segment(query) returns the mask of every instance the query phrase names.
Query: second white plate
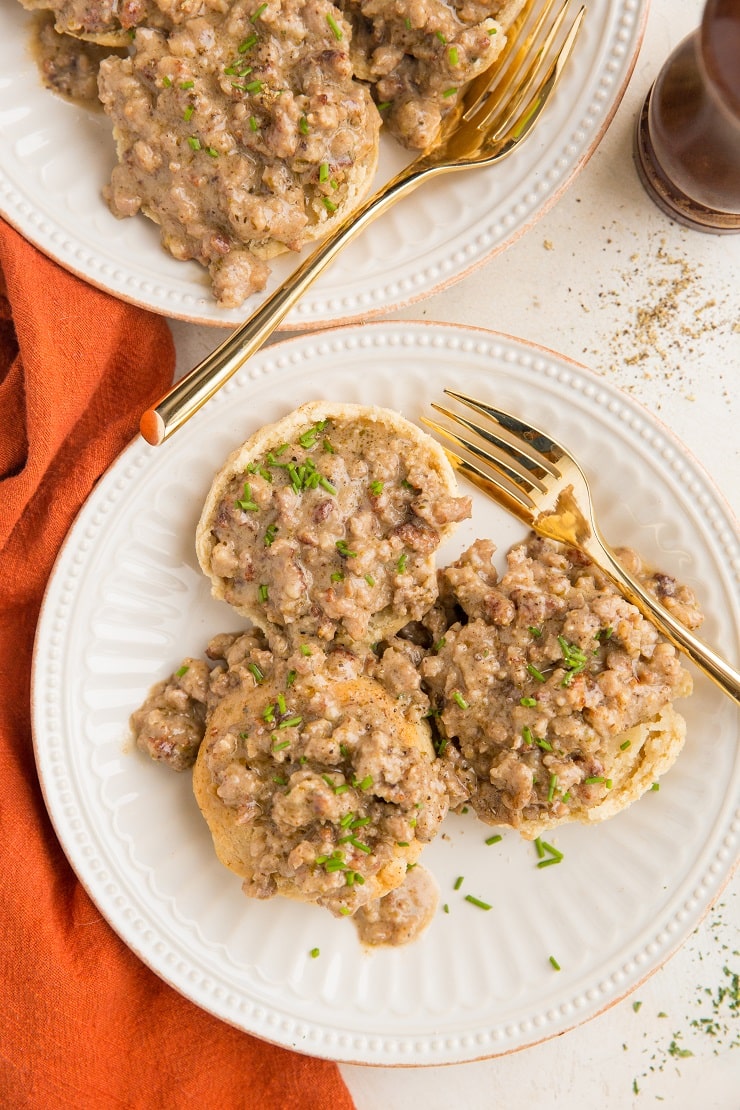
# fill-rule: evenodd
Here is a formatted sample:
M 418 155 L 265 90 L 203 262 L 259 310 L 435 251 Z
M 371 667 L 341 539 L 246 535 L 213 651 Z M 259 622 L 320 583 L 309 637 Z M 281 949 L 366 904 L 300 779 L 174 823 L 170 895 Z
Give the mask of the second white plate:
M 649 0 L 589 0 L 587 15 L 572 58 L 537 130 L 514 154 L 493 169 L 450 175 L 422 186 L 413 199 L 384 214 L 340 255 L 289 316 L 286 326 L 296 330 L 385 312 L 441 289 L 509 244 L 552 204 L 595 148 L 620 100 L 635 61 L 644 29 Z M 143 217 L 116 221 L 100 196 L 116 161 L 107 117 L 66 103 L 42 87 L 30 49 L 30 15 L 14 0 L 0 0 L 3 33 L 0 37 L 0 213 L 46 253 L 96 286 L 167 316 L 223 327 L 239 323 L 258 307 L 263 295 L 252 296 L 239 310 L 220 309 L 212 297 L 206 271 L 196 263 L 177 262 L 161 248 L 157 226 Z M 409 159 L 391 139 L 383 137 L 376 187 Z M 301 256 L 285 255 L 275 261 L 268 293 L 297 266 Z

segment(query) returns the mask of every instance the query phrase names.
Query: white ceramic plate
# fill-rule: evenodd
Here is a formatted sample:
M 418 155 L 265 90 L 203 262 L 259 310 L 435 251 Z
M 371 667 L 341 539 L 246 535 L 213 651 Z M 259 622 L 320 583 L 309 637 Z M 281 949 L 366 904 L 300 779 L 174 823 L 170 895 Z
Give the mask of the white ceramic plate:
M 573 57 L 539 127 L 522 147 L 495 169 L 456 174 L 422 186 L 412 202 L 402 203 L 380 218 L 342 254 L 289 316 L 286 325 L 295 330 L 381 313 L 423 297 L 446 286 L 511 242 L 551 205 L 596 146 L 620 100 L 635 61 L 644 27 L 649 0 L 589 0 L 586 19 Z M 28 46 L 30 17 L 15 0 L 0 0 L 3 32 L 0 41 L 0 210 L 24 235 L 67 268 L 120 297 L 171 317 L 222 326 L 238 323 L 260 305 L 260 294 L 236 310 L 220 309 L 211 296 L 207 274 L 198 264 L 177 262 L 160 248 L 157 227 L 144 217 L 117 221 L 99 195 L 116 161 L 107 118 L 66 103 L 42 87 Z M 384 137 L 376 183 L 378 187 L 408 159 L 392 140 Z M 293 254 L 275 261 L 268 291 L 289 274 L 300 259 Z
M 349 327 L 284 342 L 262 352 L 167 444 L 155 450 L 136 440 L 103 478 L 82 511 L 60 555 L 44 603 L 37 640 L 33 689 L 34 732 L 39 772 L 54 826 L 76 872 L 113 928 L 158 974 L 207 1011 L 266 1039 L 318 1056 L 374 1064 L 438 1064 L 506 1053 L 561 1032 L 610 1005 L 657 967 L 692 931 L 730 873 L 738 841 L 738 718 L 735 707 L 702 675 L 684 709 L 690 731 L 685 749 L 657 792 L 650 792 L 626 812 L 596 828 L 565 827 L 552 834 L 565 859 L 558 866 L 538 871 L 534 848 L 510 832 L 494 847 L 483 843 L 491 831 L 472 817 L 452 817 L 422 858 L 437 878 L 449 913 L 439 912 L 420 941 L 403 949 L 366 951 L 352 924 L 311 906 L 280 900 L 250 901 L 241 894 L 240 881 L 217 862 L 186 775 L 175 775 L 129 747 L 126 722 L 154 682 L 171 672 L 186 654 L 200 654 L 211 634 L 240 627 L 229 607 L 213 600 L 194 556 L 194 529 L 211 477 L 230 450 L 260 426 L 310 398 L 379 403 L 416 420 L 447 385 L 488 397 L 550 430 L 575 450 L 593 479 L 597 508 L 608 539 L 633 545 L 651 562 L 678 576 L 696 589 L 706 613 L 705 637 L 730 658 L 738 658 L 738 543 L 730 512 L 705 475 L 667 431 L 633 402 L 581 367 L 542 349 L 493 333 L 451 326 L 399 323 Z M 519 523 L 475 491 L 473 516 L 439 555 L 447 562 L 478 536 L 492 536 L 502 551 L 524 533 Z M 467 892 L 493 904 L 487 913 L 462 900 Z

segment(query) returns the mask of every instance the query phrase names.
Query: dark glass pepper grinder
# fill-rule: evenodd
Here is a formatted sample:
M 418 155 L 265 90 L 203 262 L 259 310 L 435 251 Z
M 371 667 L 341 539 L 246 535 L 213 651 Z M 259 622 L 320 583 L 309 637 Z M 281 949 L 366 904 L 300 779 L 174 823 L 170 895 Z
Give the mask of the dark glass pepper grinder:
M 700 27 L 680 44 L 668 59 L 648 93 L 636 126 L 635 161 L 642 182 L 652 199 L 672 218 L 695 229 L 717 233 L 740 232 L 740 0 L 707 0 Z

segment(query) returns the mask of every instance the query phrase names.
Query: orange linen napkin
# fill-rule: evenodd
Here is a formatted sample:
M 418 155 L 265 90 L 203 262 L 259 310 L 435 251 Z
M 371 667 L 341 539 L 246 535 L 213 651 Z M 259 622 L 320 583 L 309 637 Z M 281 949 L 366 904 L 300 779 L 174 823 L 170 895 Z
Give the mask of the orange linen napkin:
M 171 381 L 175 356 L 167 323 L 95 290 L 59 268 L 0 221 L 0 1107 L 27 1110 L 168 1110 L 181 1107 L 275 1110 L 351 1110 L 352 1102 L 334 1064 L 314 1060 L 256 1040 L 206 1014 L 163 983 L 128 950 L 103 919 L 70 869 L 46 814 L 32 754 L 29 701 L 32 643 L 43 590 L 60 544 L 96 480 L 136 432 L 139 413 L 154 402 Z

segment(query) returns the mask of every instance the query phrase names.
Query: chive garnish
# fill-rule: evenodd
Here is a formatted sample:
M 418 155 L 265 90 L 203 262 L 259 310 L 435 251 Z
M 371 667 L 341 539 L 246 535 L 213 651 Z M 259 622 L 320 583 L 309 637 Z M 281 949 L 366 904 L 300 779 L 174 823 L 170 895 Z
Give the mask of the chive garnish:
M 183 90 L 187 90 L 194 87 L 194 80 L 188 80 L 180 83 L 179 88 Z
M 483 901 L 475 896 L 469 894 L 465 896 L 465 900 L 470 903 L 483 910 L 490 910 L 492 907 L 492 905 Z
M 313 959 L 317 958 L 320 954 L 320 949 L 317 947 L 313 947 L 315 948 L 311 949 L 309 955 Z
M 522 736 L 525 742 L 528 746 L 532 746 L 534 743 L 534 737 L 530 727 L 525 725 L 522 729 Z
M 561 966 L 555 958 L 555 957 L 550 954 L 549 961 L 552 966 L 554 970 L 559 971 L 561 970 Z
M 309 132 L 309 127 L 307 119 L 305 115 L 300 117 L 298 125 L 300 132 L 306 136 Z
M 540 638 L 542 635 L 542 630 L 534 626 L 529 626 L 528 630 L 534 638 Z
M 449 908 L 448 904 L 444 903 L 442 908 L 444 913 L 449 914 Z
M 377 108 L 379 112 L 385 111 L 390 107 L 391 103 L 390 101 L 384 101 L 386 102 L 381 102 L 377 104 Z
M 259 129 L 259 124 L 255 116 L 251 115 L 249 120 L 249 124 L 250 128 L 253 132 L 257 132 Z
M 377 480 L 371 483 L 369 487 L 370 493 L 374 496 L 379 496 L 382 492 L 385 484 L 381 481 Z
M 628 749 L 631 745 L 631 741 L 629 740 L 625 740 L 620 746 L 620 750 L 624 751 Z
M 556 788 L 557 788 L 558 778 L 557 774 L 552 773 L 550 777 L 549 787 L 548 792 L 547 799 L 548 803 L 552 802 L 553 800 Z
M 462 885 L 464 880 L 464 876 L 459 876 L 456 880 L 453 887 L 454 890 L 459 890 Z
M 260 584 L 258 591 L 258 596 L 259 600 L 263 603 L 267 602 L 268 598 L 268 585 L 264 584 Z
M 350 550 L 345 540 L 336 541 L 335 546 L 340 555 L 347 558 L 351 558 L 356 557 L 357 553 L 354 551 Z
M 546 680 L 545 676 L 532 664 L 528 663 L 526 668 L 529 674 L 533 677 L 539 682 L 544 683 Z
M 658 782 L 654 782 L 651 787 L 652 792 L 653 791 L 657 791 L 660 789 L 660 785 Z
M 238 50 L 239 53 L 244 53 L 252 47 L 258 40 L 257 34 L 252 34 L 243 42 L 239 45 Z
M 340 572 L 333 572 L 330 578 L 331 582 L 338 582 L 344 580 L 344 574 Z
M 241 499 L 236 500 L 235 505 L 243 511 L 259 511 L 259 506 L 253 499 L 250 484 L 245 482 Z
M 181 677 L 186 674 L 189 669 L 189 665 L 182 665 L 175 673 L 175 677 Z
M 364 577 L 367 584 L 371 588 L 375 586 L 375 580 L 371 574 L 366 574 Z
M 402 553 L 397 561 L 396 568 L 398 574 L 405 574 L 408 558 L 407 553 Z
M 264 677 L 263 673 L 260 669 L 254 662 L 247 664 L 247 668 L 253 676 L 257 685 L 263 681 Z
M 188 144 L 192 149 L 196 151 L 201 149 L 201 143 L 197 137 L 192 136 L 187 139 Z
M 290 746 L 290 741 L 286 740 L 281 742 L 273 744 L 272 750 L 275 752 L 282 750 Z
M 292 686 L 295 680 L 297 671 L 291 669 L 286 676 L 286 686 L 288 687 Z
M 254 23 L 264 12 L 267 8 L 267 3 L 262 3 L 253 14 L 250 18 L 250 21 Z
M 446 643 L 446 638 L 443 636 L 434 644 L 432 650 L 436 653 L 440 651 L 444 647 Z
M 452 87 L 445 90 L 442 94 L 443 98 L 448 98 L 454 96 L 458 91 L 457 87 Z
M 334 213 L 337 206 L 327 197 L 322 197 L 322 203 L 326 209 L 330 213 Z
M 500 834 L 495 834 L 485 840 L 485 844 L 490 846 L 501 841 L 503 836 Z
M 194 113 L 194 105 L 189 105 L 185 110 L 183 114 L 183 118 L 186 122 L 190 120 Z
M 600 784 L 605 782 L 604 776 L 591 776 L 584 779 L 584 784 L 588 785 L 595 784 Z
M 536 707 L 538 703 L 536 699 L 532 697 L 524 697 L 520 699 L 520 705 L 524 707 Z
M 453 699 L 460 708 L 464 710 L 469 708 L 469 704 L 464 697 L 459 691 L 454 691 L 452 695 Z
M 281 729 L 293 727 L 297 727 L 301 724 L 303 719 L 302 716 L 297 715 L 288 718 L 281 721 L 278 727 Z
M 163 86 L 168 88 L 172 86 L 172 82 L 171 78 L 167 75 L 162 78 Z
M 339 27 L 331 13 L 326 14 L 326 20 L 334 36 L 337 41 L 341 40 L 343 36 L 341 28 Z
M 264 541 L 264 545 L 268 547 L 271 546 L 275 539 L 279 528 L 274 523 L 269 525 L 268 525 L 265 531 Z
M 319 167 L 319 181 L 323 182 L 327 181 L 329 174 L 329 167 L 327 162 L 322 162 Z
M 310 656 L 312 653 L 312 651 L 308 644 L 301 644 L 300 647 L 300 651 L 302 655 L 306 656 Z
M 459 59 L 458 51 L 456 47 L 452 46 L 448 52 L 448 59 L 451 66 L 455 66 L 458 65 Z

